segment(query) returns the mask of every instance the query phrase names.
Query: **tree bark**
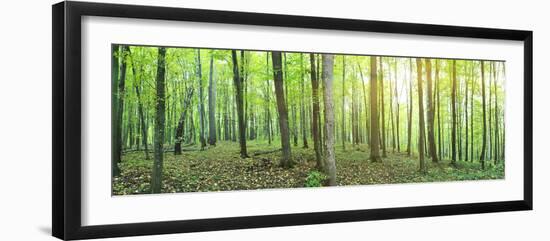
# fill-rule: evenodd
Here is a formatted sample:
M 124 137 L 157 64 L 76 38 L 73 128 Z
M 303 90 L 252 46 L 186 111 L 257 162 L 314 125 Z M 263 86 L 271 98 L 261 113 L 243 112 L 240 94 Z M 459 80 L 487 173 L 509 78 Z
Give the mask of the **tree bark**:
M 438 122 L 437 120 L 438 126 L 438 157 L 441 161 L 442 155 L 442 135 L 441 118 L 440 111 L 441 113 L 440 100 L 440 93 L 439 72 L 439 61 L 440 60 L 436 59 L 435 65 L 435 80 L 436 90 L 437 110 L 437 116 Z
M 412 145 L 412 123 L 413 103 L 413 89 L 412 64 L 412 59 L 409 59 L 409 105 L 408 122 L 407 141 L 408 139 L 407 148 L 407 155 L 411 157 Z
M 418 145 L 420 173 L 427 173 L 427 169 L 424 158 L 425 146 L 424 148 L 425 139 L 424 141 L 425 135 L 424 110 L 423 89 L 422 84 L 423 86 L 422 73 L 422 59 L 418 58 L 416 59 L 417 69 L 418 94 L 419 116 L 419 141 Z
M 456 84 L 457 86 L 456 79 L 456 60 L 452 60 L 452 87 L 451 100 L 452 122 L 451 144 L 451 163 L 456 166 L 457 154 L 457 149 L 456 145 L 457 139 L 457 127 L 456 94 Z
M 117 81 L 118 87 L 116 117 L 116 127 L 115 134 L 116 132 L 115 147 L 115 154 L 113 160 L 115 163 L 115 169 L 113 170 L 114 176 L 118 176 L 120 171 L 118 165 L 121 161 L 123 144 L 125 139 L 123 137 L 123 115 L 124 111 L 125 87 L 126 74 L 127 70 L 127 65 L 126 58 L 129 48 L 128 46 L 123 46 L 119 56 L 121 62 L 118 83 Z
M 271 145 L 272 139 L 272 130 L 270 104 L 270 97 L 272 93 L 269 78 L 266 81 L 266 99 L 265 97 L 266 103 L 266 115 L 267 121 L 266 119 L 267 124 L 267 128 L 268 144 Z M 269 76 L 269 52 L 266 52 L 266 76 Z
M 308 148 L 307 135 L 307 131 L 306 122 L 307 124 L 306 118 L 305 103 L 304 99 L 305 91 L 305 81 L 304 74 L 305 72 L 304 67 L 303 54 L 300 54 L 300 61 L 301 69 L 300 67 L 301 77 L 301 84 L 300 82 L 301 88 L 301 93 L 302 93 L 300 101 L 301 99 L 300 111 L 301 127 L 303 143 L 303 148 Z
M 382 160 L 379 153 L 379 142 L 378 111 L 378 91 L 377 68 L 377 60 L 375 56 L 371 56 L 370 59 L 370 108 L 371 112 L 370 113 L 370 125 L 371 129 L 370 136 L 370 160 L 374 162 L 378 162 Z
M 274 51 L 272 54 L 273 71 L 275 91 L 277 103 L 277 107 L 279 116 L 279 124 L 281 135 L 282 157 L 280 163 L 281 167 L 287 168 L 291 167 L 291 155 L 290 138 L 288 118 L 287 108 L 285 100 L 283 82 L 282 63 L 282 59 L 281 52 Z
M 215 146 L 216 144 L 217 139 L 216 132 L 216 80 L 215 82 L 213 78 L 214 72 L 214 57 L 213 53 L 211 53 L 210 64 L 209 84 L 208 95 L 208 103 L 209 109 L 208 107 L 209 115 L 209 138 L 208 142 L 210 146 L 211 145 Z
M 319 82 L 317 76 L 317 72 L 315 56 L 314 54 L 310 54 L 311 75 L 312 89 L 312 131 L 316 161 L 318 171 L 323 169 L 323 164 L 321 158 L 320 136 L 319 123 L 320 117 L 319 113 L 320 109 L 319 104 Z
M 152 174 L 151 183 L 151 193 L 160 193 L 162 188 L 163 155 L 164 155 L 163 146 L 165 122 L 165 59 L 166 49 L 161 47 L 158 51 L 157 64 L 156 87 L 156 105 L 155 128 L 155 146 L 154 144 L 155 157 Z
M 180 116 L 177 127 L 175 135 L 175 140 L 174 153 L 175 155 L 179 155 L 182 153 L 182 149 L 181 144 L 183 141 L 184 127 L 185 121 L 187 118 L 187 113 L 189 108 L 190 110 L 191 106 L 191 101 L 193 93 L 193 89 L 192 87 L 188 87 L 186 91 L 186 92 L 183 103 L 183 110 Z
M 385 119 L 385 114 L 384 93 L 384 76 L 383 61 L 383 57 L 379 57 L 380 71 L 379 79 L 380 83 L 380 91 L 379 89 L 380 96 L 380 100 L 381 124 L 380 122 L 381 128 L 381 141 L 382 157 L 386 157 L 387 156 L 386 147 L 386 140 Z
M 358 64 L 358 67 L 362 83 L 363 95 L 364 98 L 363 98 L 365 109 L 365 124 L 366 138 L 366 142 L 369 146 L 370 144 L 370 136 L 369 121 L 370 121 L 369 117 L 369 113 L 367 105 L 367 93 L 365 85 L 366 85 L 360 64 Z
M 481 82 L 482 102 L 482 123 L 483 129 L 482 144 L 480 156 L 480 160 L 482 167 L 482 169 L 485 169 L 485 164 L 486 148 L 487 142 L 486 138 L 487 134 L 486 117 L 486 109 L 485 92 L 484 65 L 484 61 L 481 61 Z
M 243 79 L 239 72 L 240 72 L 238 63 L 238 59 L 237 55 L 236 50 L 232 50 L 233 70 L 233 77 L 236 94 L 236 98 L 238 121 L 239 136 L 240 150 L 240 154 L 241 158 L 245 158 L 249 157 L 247 153 L 246 140 L 246 127 L 244 117 L 244 113 L 243 90 Z
M 426 58 L 426 65 L 427 85 L 428 107 L 428 134 L 429 152 L 433 162 L 438 162 L 438 158 L 437 153 L 435 141 L 434 122 L 435 109 L 432 91 L 432 75 L 431 60 Z
M 397 152 L 400 152 L 400 108 L 399 95 L 397 85 L 397 60 L 395 60 L 395 65 L 394 72 L 395 76 L 394 78 L 396 82 L 394 86 L 395 86 L 395 92 L 396 112 L 396 139 L 397 143 L 396 144 L 397 148 Z
M 468 162 L 469 160 L 469 129 L 468 110 L 468 99 L 469 101 L 468 95 L 469 89 L 468 78 L 466 78 L 465 81 L 465 104 L 464 108 L 465 116 L 465 150 L 464 161 Z M 466 76 L 467 75 L 466 66 L 465 69 L 464 75 Z
M 200 53 L 200 49 L 197 49 L 196 62 L 196 68 L 197 66 L 196 74 L 197 80 L 199 84 L 199 109 L 199 118 L 200 134 L 199 138 L 200 144 L 200 148 L 202 151 L 206 147 L 205 130 L 205 123 L 204 125 L 205 119 L 204 115 L 203 90 L 202 69 Z
M 323 54 L 322 57 L 322 75 L 324 90 L 324 104 L 325 126 L 325 142 L 326 172 L 328 176 L 328 186 L 336 186 L 336 176 L 335 153 L 334 147 L 335 137 L 334 129 L 335 127 L 333 97 L 333 76 L 334 56 L 329 54 Z
M 342 113 L 341 132 L 342 144 L 342 148 L 345 152 L 346 133 L 345 132 L 345 86 L 345 56 L 342 56 Z
M 494 164 L 497 164 L 499 160 L 499 127 L 498 102 L 497 83 L 497 79 L 495 63 L 493 62 L 492 61 L 493 79 L 493 83 L 495 100 L 494 107 L 494 134 L 495 138 L 494 149 Z
M 139 79 L 139 87 L 138 84 L 134 84 L 134 87 L 137 99 L 138 105 L 139 125 L 141 133 L 142 139 L 142 144 L 144 145 L 144 149 L 145 159 L 149 160 L 148 146 L 147 139 L 148 141 L 147 125 L 146 120 L 145 122 L 143 103 L 141 97 L 141 93 L 140 88 L 143 83 L 141 73 L 142 75 L 142 71 L 140 71 L 139 74 L 140 78 Z M 137 82 L 138 71 L 136 70 L 137 64 L 134 60 L 133 56 L 130 51 L 130 49 L 128 49 L 128 50 L 132 64 L 131 62 L 132 67 L 132 71 L 134 78 L 134 82 Z M 139 139 L 138 141 L 138 150 L 139 148 Z
M 111 89 L 112 87 L 111 98 L 112 106 L 111 113 L 112 117 L 111 124 L 112 133 L 111 131 L 111 143 L 112 147 L 111 154 L 112 161 L 111 162 L 112 167 L 111 174 L 113 179 L 120 174 L 120 170 L 118 164 L 121 158 L 121 151 L 119 147 L 120 136 L 118 132 L 119 128 L 118 117 L 118 100 L 119 90 L 118 92 L 119 73 L 120 69 L 119 64 L 119 46 L 113 44 L 112 48 L 111 65 Z

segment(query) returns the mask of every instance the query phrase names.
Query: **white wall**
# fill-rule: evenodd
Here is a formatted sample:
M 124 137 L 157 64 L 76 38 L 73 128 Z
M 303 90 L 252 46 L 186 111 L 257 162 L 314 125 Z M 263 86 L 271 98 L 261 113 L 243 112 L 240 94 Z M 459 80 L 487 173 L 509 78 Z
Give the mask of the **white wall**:
M 380 221 L 231 231 L 155 236 L 154 240 L 234 240 L 293 240 L 297 239 L 338 240 L 343 238 L 353 240 L 375 239 L 402 240 L 483 240 L 548 240 L 549 236 L 547 228 L 550 217 L 550 189 L 546 185 L 550 183 L 550 163 L 546 157 L 545 135 L 550 134 L 549 129 L 550 118 L 546 106 L 550 101 L 547 91 L 550 86 L 545 70 L 549 64 L 545 55 L 550 54 L 550 28 L 545 1 L 481 1 L 463 0 L 450 2 L 419 0 L 414 1 L 396 0 L 377 1 L 368 4 L 363 1 L 343 0 L 327 2 L 315 1 L 280 0 L 274 1 L 217 0 L 161 1 L 145 0 L 135 1 L 122 0 L 113 2 L 174 5 L 197 8 L 323 16 L 380 20 L 534 30 L 534 130 L 534 211 Z M 51 78 L 51 5 L 54 1 L 34 0 L 6 2 L 0 9 L 0 47 L 0 188 L 2 195 L 0 203 L 0 240 L 53 240 L 48 233 L 51 229 Z M 119 240 L 151 240 L 153 237 L 132 237 Z

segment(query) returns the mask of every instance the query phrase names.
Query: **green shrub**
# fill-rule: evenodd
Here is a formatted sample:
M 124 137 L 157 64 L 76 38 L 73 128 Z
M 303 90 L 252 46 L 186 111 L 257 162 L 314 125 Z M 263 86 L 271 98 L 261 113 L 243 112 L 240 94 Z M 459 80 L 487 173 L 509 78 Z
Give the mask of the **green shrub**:
M 305 187 L 321 187 L 325 180 L 326 179 L 326 175 L 318 171 L 311 171 L 305 181 Z

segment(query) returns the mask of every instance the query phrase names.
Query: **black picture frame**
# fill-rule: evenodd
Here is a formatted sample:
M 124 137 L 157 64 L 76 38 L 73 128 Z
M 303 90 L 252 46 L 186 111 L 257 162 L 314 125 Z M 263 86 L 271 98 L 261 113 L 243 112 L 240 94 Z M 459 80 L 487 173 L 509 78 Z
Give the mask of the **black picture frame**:
M 64 240 L 191 232 L 314 224 L 451 215 L 526 210 L 532 210 L 533 199 L 532 178 L 532 112 L 533 108 L 532 85 L 533 52 L 532 31 L 466 27 L 331 18 L 207 10 L 82 2 L 61 2 L 52 6 L 52 65 L 53 94 L 52 158 L 53 188 L 52 201 L 52 235 Z M 386 33 L 422 35 L 522 41 L 524 45 L 524 174 L 523 199 L 508 201 L 408 207 L 290 214 L 203 219 L 90 226 L 81 226 L 81 144 L 83 136 L 81 130 L 81 56 L 81 20 L 82 16 L 97 16 L 127 18 L 168 20 L 270 26 L 293 27 L 319 29 L 360 31 Z

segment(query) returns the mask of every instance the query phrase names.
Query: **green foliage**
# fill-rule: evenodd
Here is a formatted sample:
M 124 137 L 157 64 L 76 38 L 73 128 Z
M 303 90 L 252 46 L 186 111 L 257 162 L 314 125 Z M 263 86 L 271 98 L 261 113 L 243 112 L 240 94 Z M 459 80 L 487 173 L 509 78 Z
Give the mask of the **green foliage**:
M 321 187 L 326 179 L 327 177 L 326 175 L 320 172 L 315 170 L 316 171 L 311 171 L 308 175 L 305 182 L 305 187 Z

